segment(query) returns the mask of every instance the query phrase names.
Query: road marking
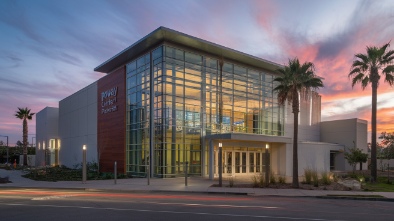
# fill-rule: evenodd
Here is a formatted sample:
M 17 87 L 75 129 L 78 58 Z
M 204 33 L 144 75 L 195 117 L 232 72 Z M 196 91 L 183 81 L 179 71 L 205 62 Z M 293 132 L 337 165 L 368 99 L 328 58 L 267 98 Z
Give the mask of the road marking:
M 197 204 L 179 203 L 170 203 L 156 202 L 152 202 L 146 201 L 145 203 L 153 204 L 166 205 L 174 205 L 191 206 L 196 206 L 213 207 L 222 207 L 239 208 L 255 208 L 272 209 L 279 209 L 279 207 L 261 206 L 246 206 L 232 205 L 228 205 L 222 204 L 224 205 L 218 204 Z
M 46 200 L 55 199 L 59 199 L 71 197 L 76 196 L 74 195 L 54 195 L 56 196 L 52 196 L 38 197 L 33 198 L 30 200 Z
M 185 212 L 175 211 L 161 210 L 163 211 L 157 210 L 136 209 L 120 208 L 113 208 L 109 207 L 105 208 L 75 206 L 71 206 L 49 205 L 40 205 L 18 204 L 6 204 L 0 203 L 0 205 L 15 206 L 20 206 L 39 207 L 62 208 L 71 208 L 82 209 L 103 210 L 124 211 L 145 212 L 158 213 L 181 214 L 203 215 L 208 216 L 219 216 L 238 217 L 261 218 L 280 219 L 291 220 L 295 220 L 318 221 L 346 221 L 344 220 L 334 220 L 328 219 L 308 218 L 289 217 L 279 216 L 275 216 L 253 215 L 231 214 L 221 213 L 217 214 L 213 213 L 203 213 Z

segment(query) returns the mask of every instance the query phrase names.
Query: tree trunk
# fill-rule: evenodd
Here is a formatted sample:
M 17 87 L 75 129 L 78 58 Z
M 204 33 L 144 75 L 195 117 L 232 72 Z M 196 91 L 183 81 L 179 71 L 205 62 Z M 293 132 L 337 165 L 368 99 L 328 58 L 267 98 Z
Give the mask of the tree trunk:
M 362 171 L 362 162 L 360 162 L 360 171 Z
M 28 131 L 27 120 L 25 117 L 23 120 L 23 165 L 26 166 L 27 166 L 27 143 Z
M 299 102 L 298 93 L 296 93 L 293 98 L 292 105 L 294 120 L 294 124 L 293 143 L 293 172 L 292 187 L 295 188 L 299 188 L 298 171 L 298 122 L 299 106 Z
M 372 108 L 371 127 L 372 131 L 371 136 L 371 176 L 374 183 L 377 179 L 377 158 L 376 153 L 377 149 L 376 142 L 376 130 L 377 124 L 376 126 L 377 106 L 377 96 L 378 80 L 372 80 Z

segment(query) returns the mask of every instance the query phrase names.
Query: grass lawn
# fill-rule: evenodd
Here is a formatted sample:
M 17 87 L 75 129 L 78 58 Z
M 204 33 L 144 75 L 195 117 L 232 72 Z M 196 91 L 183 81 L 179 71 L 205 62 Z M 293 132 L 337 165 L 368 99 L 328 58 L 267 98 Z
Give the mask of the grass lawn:
M 394 184 L 391 180 L 391 184 L 387 182 L 387 177 L 378 177 L 378 181 L 375 183 L 371 183 L 367 182 L 362 184 L 362 186 L 365 191 L 378 192 L 394 192 Z

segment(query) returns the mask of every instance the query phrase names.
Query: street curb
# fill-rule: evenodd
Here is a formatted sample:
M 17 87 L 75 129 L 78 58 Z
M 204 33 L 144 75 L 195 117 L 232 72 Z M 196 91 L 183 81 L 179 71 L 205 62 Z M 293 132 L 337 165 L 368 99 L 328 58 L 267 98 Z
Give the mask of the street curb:
M 352 200 L 371 201 L 377 201 L 394 202 L 394 199 L 390 198 L 380 197 L 361 197 L 343 196 L 297 196 L 275 195 L 255 195 L 257 197 L 275 197 L 294 198 L 310 198 L 329 199 L 333 199 L 348 200 Z M 253 196 L 253 194 L 248 194 L 252 196 Z
M 87 189 L 85 188 L 78 188 L 74 187 L 76 188 L 70 187 L 71 188 L 63 187 L 36 187 L 22 186 L 24 187 L 20 186 L 0 186 L 0 190 L 3 189 L 43 189 L 60 190 L 81 190 L 85 191 Z
M 243 195 L 245 196 L 250 194 L 251 193 L 241 192 L 227 192 L 205 191 L 195 191 L 191 190 L 191 191 L 169 190 L 126 190 L 110 189 L 88 188 L 74 187 L 76 188 L 70 187 L 71 188 L 61 187 L 32 187 L 26 186 L 22 187 L 18 186 L 7 186 L 1 187 L 0 185 L 0 190 L 3 189 L 40 189 L 61 190 L 76 190 L 90 192 L 104 192 L 123 193 L 127 192 L 132 193 L 150 193 L 148 192 L 154 193 L 152 192 L 161 193 L 191 193 L 196 194 L 200 193 L 205 194 L 229 195 Z
M 390 198 L 380 197 L 361 197 L 343 196 L 314 196 L 315 198 L 328 199 L 336 199 L 349 200 L 353 200 L 370 201 L 379 201 L 394 202 L 394 199 Z
M 222 192 L 202 191 L 192 191 L 194 190 L 189 191 L 171 190 L 126 190 L 106 189 L 102 189 L 86 188 L 85 191 L 94 192 L 111 192 L 122 193 L 126 192 L 139 193 L 164 193 L 181 193 L 204 194 L 208 194 L 227 195 L 249 195 L 249 193 L 243 192 Z

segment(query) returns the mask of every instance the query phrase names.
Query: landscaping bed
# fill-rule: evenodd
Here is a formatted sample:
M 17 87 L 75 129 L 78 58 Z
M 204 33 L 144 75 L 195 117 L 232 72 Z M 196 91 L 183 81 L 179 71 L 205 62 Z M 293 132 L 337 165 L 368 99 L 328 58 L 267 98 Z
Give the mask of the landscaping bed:
M 29 169 L 26 174 L 22 175 L 23 177 L 39 181 L 54 181 L 52 182 L 61 181 L 78 181 L 82 180 L 82 169 L 73 169 L 65 167 L 61 167 L 55 166 L 57 167 L 46 167 L 38 169 Z M 114 175 L 111 173 L 100 173 L 95 169 L 91 170 L 87 169 L 87 180 L 98 180 L 113 179 Z M 117 177 L 119 179 L 126 178 L 125 174 L 118 174 Z

